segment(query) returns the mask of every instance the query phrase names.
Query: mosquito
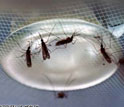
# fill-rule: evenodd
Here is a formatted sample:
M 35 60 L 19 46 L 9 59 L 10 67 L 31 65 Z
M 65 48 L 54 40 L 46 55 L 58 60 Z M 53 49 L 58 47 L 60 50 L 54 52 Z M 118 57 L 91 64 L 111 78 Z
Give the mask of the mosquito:
M 106 45 L 103 40 L 104 39 L 100 37 L 102 36 L 95 36 L 94 38 L 100 41 L 100 52 L 104 58 L 108 63 L 110 63 L 114 62 L 113 59 L 109 56 L 113 56 L 114 58 L 116 58 L 112 55 L 114 53 L 116 52 L 114 52 L 111 54 L 109 54 L 106 50 L 108 49 L 106 47 L 105 49 Z M 110 38 L 110 42 L 111 44 L 111 40 Z M 111 49 L 111 45 L 110 43 L 110 47 Z
M 22 50 L 25 52 L 20 51 L 23 53 L 21 56 L 18 57 L 22 57 L 25 56 L 25 59 L 27 67 L 30 67 L 28 68 L 32 67 L 32 55 L 31 51 L 32 41 L 30 43 L 28 40 L 29 44 L 29 45 L 26 50 L 22 48 L 18 42 L 13 38 L 12 38 L 17 44 L 21 49 Z
M 24 52 L 25 53 L 20 56 L 21 57 L 25 56 L 25 59 L 27 67 L 32 67 L 32 59 L 31 55 L 32 57 L 31 48 L 30 42 L 29 45 L 26 50 L 21 48 Z
M 63 99 L 68 97 L 67 92 L 66 94 L 65 90 L 61 91 L 55 91 L 55 96 L 57 99 Z M 74 79 L 73 79 L 70 81 L 71 78 L 73 73 L 71 73 L 71 74 L 67 80 L 64 87 L 71 85 L 72 82 L 76 80 Z M 55 88 L 51 79 L 44 73 L 45 74 L 43 74 L 46 79 L 47 77 L 47 79 L 52 86 L 54 90 L 56 89 Z
M 46 45 L 46 44 L 40 34 L 39 35 L 41 39 L 41 43 L 42 53 L 43 60 L 50 59 L 50 54 Z
M 106 44 L 104 43 L 103 38 L 100 37 L 100 36 L 96 36 L 94 38 L 98 40 L 101 40 L 101 42 L 100 42 L 100 51 L 104 58 L 108 63 L 111 63 L 116 61 L 113 61 L 113 59 L 110 56 L 113 56 L 115 58 L 113 55 L 114 53 L 121 52 L 121 51 L 112 52 L 110 55 L 106 50 L 107 48 L 105 48 Z M 117 66 L 119 63 L 124 63 L 124 59 L 123 58 L 122 59 L 119 59 L 119 62 L 117 63 Z M 111 39 L 112 37 L 111 36 L 109 41 L 110 42 L 110 48 L 111 48 Z M 115 28 L 113 29 L 111 34 L 114 32 Z M 111 35 L 112 36 L 112 35 Z
M 61 91 L 60 91 L 56 93 L 56 98 L 61 99 L 67 98 L 68 96 L 66 92 L 65 91 L 65 90 Z M 70 84 L 76 79 L 73 79 L 70 81 L 71 78 L 73 73 L 71 73 L 71 74 L 67 80 L 65 84 L 65 87 L 72 85 Z
M 63 38 L 63 39 L 57 36 L 57 38 L 50 42 L 52 42 L 56 40 L 57 42 L 56 41 L 55 46 L 59 46 L 64 45 L 66 48 L 67 44 L 72 43 L 73 45 L 76 41 L 73 42 L 75 36 L 76 36 L 80 35 L 76 33 L 76 31 L 73 33 L 72 34 L 70 37 Z M 62 25 L 60 21 L 59 23 L 61 26 L 61 28 L 66 36 L 67 36 L 67 35 L 64 30 Z M 58 39 L 59 39 L 60 40 L 58 40 Z
M 112 63 L 112 58 L 111 58 L 109 53 L 107 52 L 105 46 L 106 48 L 106 44 L 104 42 L 102 37 L 100 36 L 94 36 L 94 38 L 98 40 L 100 43 L 100 49 L 99 50 L 104 59 L 109 63 Z M 96 50 L 97 50 L 95 46 L 94 46 Z M 94 45 L 91 41 L 90 43 L 92 43 Z M 104 64 L 103 63 L 103 65 L 104 65 Z
M 106 51 L 105 47 L 103 45 L 103 39 L 101 40 L 100 51 L 104 58 L 108 63 L 112 63 L 112 60 L 108 53 Z
M 31 52 L 30 48 L 31 50 L 31 46 L 29 45 L 26 51 L 22 56 L 26 55 L 26 61 L 27 67 L 32 67 Z
M 43 60 L 50 59 L 50 55 L 49 51 L 50 51 L 47 46 L 46 43 L 48 42 L 49 38 L 50 37 L 52 33 L 51 33 L 56 25 L 57 24 L 55 24 L 52 29 L 48 36 L 48 38 L 46 42 L 44 41 L 40 33 L 39 34 L 41 42 L 41 48 L 39 52 L 40 52 L 42 48 L 42 54 Z M 42 30 L 43 30 L 43 29 L 42 28 Z
M 64 39 L 62 39 L 56 42 L 56 46 L 65 45 L 66 45 L 72 42 L 74 38 L 75 35 L 76 37 L 76 32 L 74 32 L 71 37 L 68 37 Z M 76 42 L 72 43 L 73 44 Z

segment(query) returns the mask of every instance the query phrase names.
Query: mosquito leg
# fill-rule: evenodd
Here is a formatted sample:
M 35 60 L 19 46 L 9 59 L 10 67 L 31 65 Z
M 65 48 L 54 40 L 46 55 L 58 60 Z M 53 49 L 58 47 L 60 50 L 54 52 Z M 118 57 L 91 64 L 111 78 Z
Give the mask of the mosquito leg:
M 73 42 L 71 43 L 74 45 L 76 43 L 77 39 Z
M 24 57 L 25 53 L 20 56 L 15 57 L 17 58 Z
M 57 37 L 57 38 L 49 42 L 48 46 L 51 46 L 51 43 L 58 40 L 56 39 L 60 37 Z
M 46 80 L 47 78 L 47 80 L 52 87 L 54 91 L 55 89 L 55 87 L 51 79 L 44 73 L 42 73 L 45 78 Z M 56 97 L 56 92 L 54 92 L 54 96 Z
M 14 49 L 17 51 L 24 52 L 28 51 L 27 50 L 21 49 L 21 51 L 17 49 Z
M 96 47 L 94 43 L 91 43 L 93 42 L 88 40 L 88 39 L 86 40 L 94 47 L 96 51 L 99 51 Z
M 41 44 L 42 43 L 38 44 L 39 45 L 35 47 L 35 50 L 39 49 L 40 47 L 41 49 Z
M 25 50 L 24 52 L 20 50 L 18 50 L 18 52 L 25 53 Z
M 115 59 L 112 59 L 112 62 L 116 62 L 117 65 L 118 62 L 114 55 L 112 54 L 109 55 L 111 56 Z
M 122 53 L 122 51 L 118 51 L 111 53 L 112 55 L 116 53 L 120 53 L 118 52 Z
M 67 44 L 64 44 L 64 47 L 67 48 Z
M 26 51 L 25 49 L 21 49 L 21 50 Z
M 27 51 L 23 49 L 17 41 L 13 38 L 12 38 L 21 49 L 22 50 Z
M 51 35 L 54 28 L 55 28 L 56 24 L 55 24 L 51 30 L 48 36 L 48 38 L 46 42 L 45 42 L 46 44 L 49 40 L 50 36 Z
M 67 38 L 67 35 L 64 30 L 62 23 L 59 21 L 59 23 L 61 26 L 63 31 Z
M 51 51 L 51 50 L 47 48 L 50 53 Z
M 58 49 L 66 49 L 64 48 L 56 48 L 49 53 L 51 53 Z
M 57 38 L 49 42 L 49 46 L 51 46 L 51 43 L 54 41 L 56 41 L 60 39 L 61 41 L 61 38 L 57 36 L 55 37 Z
M 110 36 L 110 48 L 112 47 L 111 40 L 112 42 L 112 38 Z

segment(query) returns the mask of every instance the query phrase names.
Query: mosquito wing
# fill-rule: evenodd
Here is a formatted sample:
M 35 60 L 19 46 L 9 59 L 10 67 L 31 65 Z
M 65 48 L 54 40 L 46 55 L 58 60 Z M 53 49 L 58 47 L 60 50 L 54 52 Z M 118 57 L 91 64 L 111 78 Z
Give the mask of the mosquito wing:
M 50 59 L 50 55 L 48 51 L 48 49 L 45 43 L 42 43 L 42 51 L 43 59 L 46 60 L 47 58 Z

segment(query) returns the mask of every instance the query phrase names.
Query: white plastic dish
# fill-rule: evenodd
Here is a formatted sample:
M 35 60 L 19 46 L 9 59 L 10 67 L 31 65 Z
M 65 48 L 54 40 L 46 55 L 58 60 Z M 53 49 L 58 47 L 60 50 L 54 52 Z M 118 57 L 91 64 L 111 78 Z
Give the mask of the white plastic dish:
M 46 20 L 31 24 L 20 29 L 14 32 L 0 44 L 0 62 L 2 66 L 4 71 L 11 77 L 24 85 L 39 89 L 50 90 L 71 90 L 82 89 L 90 87 L 100 83 L 113 75 L 116 71 L 118 67 L 117 64 L 118 60 L 122 55 L 120 46 L 116 38 L 108 31 L 102 27 L 88 22 L 77 19 L 53 19 L 51 20 Z M 32 57 L 32 67 L 27 67 L 25 57 L 19 57 L 25 53 L 20 52 L 24 50 L 20 49 L 23 48 L 25 51 L 29 45 L 29 42 L 32 41 L 33 43 L 31 49 L 31 53 L 36 52 L 36 48 L 40 43 L 39 32 L 46 42 L 49 34 L 52 29 L 52 33 L 47 43 L 48 45 L 51 41 L 51 46 L 48 46 L 49 50 L 51 50 L 50 55 L 50 59 L 43 61 L 42 52 Z M 108 63 L 100 52 L 100 43 L 97 39 L 93 38 L 98 35 L 103 38 L 105 45 L 106 50 L 112 58 L 112 63 Z M 58 40 L 71 36 L 76 31 L 79 35 L 74 37 L 73 44 L 69 43 L 66 47 L 64 45 L 58 46 L 56 50 L 52 51 L 57 47 L 55 45 L 57 36 L 59 37 Z M 111 54 L 115 52 L 118 51 L 116 54 Z

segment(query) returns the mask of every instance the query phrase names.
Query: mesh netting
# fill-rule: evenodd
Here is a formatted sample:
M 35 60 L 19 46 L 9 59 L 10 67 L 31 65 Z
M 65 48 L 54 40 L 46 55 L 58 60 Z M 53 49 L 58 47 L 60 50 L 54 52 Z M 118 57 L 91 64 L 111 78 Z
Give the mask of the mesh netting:
M 19 8 L 1 9 L 0 12 L 0 41 L 1 43 L 13 32 L 29 24 L 31 24 L 38 21 L 41 21 L 49 19 L 64 18 L 70 18 L 81 19 L 104 27 L 114 33 L 117 38 L 117 42 L 119 40 L 122 49 L 123 51 L 124 43 L 124 32 L 120 31 L 124 28 L 124 10 L 123 3 L 120 1 L 115 1 L 111 0 L 111 1 L 104 0 L 104 1 L 100 0 L 100 1 L 95 0 L 87 1 L 72 0 L 72 1 L 68 0 L 68 2 L 64 0 L 60 0 L 62 1 L 54 1 L 49 3 L 42 7 L 33 8 L 33 7 L 28 9 L 28 7 L 23 9 Z M 25 104 L 27 100 L 27 102 L 34 101 L 32 102 L 41 105 L 44 103 L 45 107 L 50 105 L 45 103 L 46 102 L 40 102 L 41 95 L 37 93 L 39 93 L 39 91 L 32 95 L 33 89 L 26 88 L 21 85 L 16 83 L 12 80 L 8 81 L 6 81 L 10 79 L 3 73 L 1 73 L 1 85 L 4 85 L 0 90 L 3 91 L 6 89 L 6 93 L 1 93 L 1 97 L 2 96 L 7 96 L 9 93 L 11 97 L 10 97 L 6 98 L 4 97 L 0 102 L 1 103 L 5 103 L 5 101 L 11 103 L 10 101 L 12 96 L 13 98 L 12 102 L 13 101 L 17 100 L 16 104 L 22 103 Z M 82 103 L 87 103 L 87 105 L 91 105 L 88 102 L 90 97 L 91 98 L 95 101 L 90 103 L 95 105 L 93 107 L 104 104 L 99 102 L 98 101 L 99 97 L 104 96 L 103 99 L 101 97 L 101 102 L 107 96 L 111 97 L 112 96 L 116 96 L 119 94 L 123 93 L 123 88 L 124 88 L 123 84 L 124 82 L 123 75 L 124 77 L 123 68 L 122 66 L 113 77 L 107 81 L 100 85 L 92 88 L 85 91 L 85 95 L 89 95 L 91 96 L 85 100 L 87 101 Z M 23 98 L 18 99 L 18 100 L 16 98 L 21 96 L 22 95 L 24 91 L 28 93 L 23 96 Z M 123 101 L 124 96 L 122 96 L 122 99 L 116 99 L 118 102 Z M 122 33 L 115 33 L 116 29 Z M 13 94 L 9 92 L 12 91 L 15 90 L 15 93 Z M 9 84 L 10 84 L 14 85 L 9 88 L 8 89 Z M 110 106 L 110 102 L 104 101 Z M 94 99 L 94 95 L 97 95 L 96 100 Z M 2 47 L 3 51 L 7 50 Z M 118 50 L 118 46 L 114 47 Z M 5 79 L 6 78 L 7 78 L 5 83 L 5 85 L 4 83 Z M 33 98 L 33 96 L 35 96 L 38 98 Z M 22 89 L 22 90 L 19 94 L 20 89 Z M 17 85 L 16 90 L 15 88 L 16 84 Z M 80 94 L 84 95 L 84 92 Z M 71 102 L 75 99 L 73 99 L 69 102 Z M 49 100 L 53 103 L 53 100 Z M 22 99 L 27 99 L 26 101 Z M 113 98 L 112 101 L 114 101 Z

